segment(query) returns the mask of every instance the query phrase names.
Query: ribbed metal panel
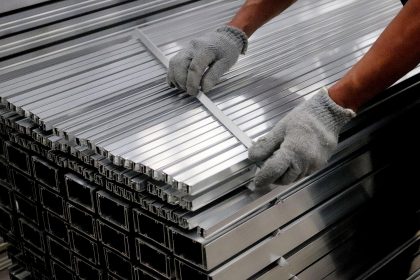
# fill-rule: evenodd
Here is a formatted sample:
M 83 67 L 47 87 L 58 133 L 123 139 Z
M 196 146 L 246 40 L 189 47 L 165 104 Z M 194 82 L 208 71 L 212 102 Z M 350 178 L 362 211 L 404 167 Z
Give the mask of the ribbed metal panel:
M 416 197 L 409 190 L 394 192 L 394 186 L 402 188 L 411 183 L 413 172 L 400 181 L 398 175 L 404 174 L 405 155 L 417 138 L 410 128 L 418 116 L 418 94 L 415 98 L 419 68 L 414 69 L 385 94 L 383 100 L 373 102 L 344 129 L 338 149 L 326 168 L 295 184 L 252 191 L 245 186 L 254 176 L 254 164 L 247 159 L 247 149 L 197 100 L 167 86 L 165 81 L 166 69 L 136 36 L 133 28 L 138 28 L 169 59 L 192 39 L 227 22 L 244 1 L 92 1 L 61 1 L 22 12 L 22 17 L 11 14 L 0 21 L 0 52 L 3 56 L 0 67 L 0 169 L 8 174 L 0 176 L 1 206 L 1 232 L 14 233 L 20 227 L 23 239 L 42 251 L 38 259 L 51 255 L 51 270 L 55 278 L 81 276 L 88 271 L 97 278 L 154 279 L 352 279 L 357 276 L 366 277 L 381 270 L 387 262 L 418 243 L 418 236 L 411 239 L 409 223 L 399 223 L 398 215 L 411 218 L 408 207 Z M 253 34 L 247 52 L 208 96 L 228 118 L 252 139 L 256 139 L 271 129 L 286 113 L 311 96 L 321 87 L 333 84 L 365 54 L 384 28 L 402 7 L 398 0 L 359 1 L 301 0 Z M 393 233 L 391 242 L 360 246 L 358 235 L 371 234 L 378 237 Z M 373 201 L 381 201 L 377 207 L 396 227 L 391 230 L 366 208 L 377 206 Z M 391 209 L 389 203 L 406 192 L 407 209 Z M 21 208 L 14 226 L 13 204 L 17 198 Z M 37 205 L 23 198 L 23 190 L 32 199 L 40 201 Z M 346 255 L 353 246 L 357 248 L 348 260 Z M 27 209 L 42 209 L 42 216 Z M 374 252 L 364 255 L 364 248 L 372 248 Z M 381 196 L 380 188 L 389 192 Z M 400 226 L 404 234 L 397 235 Z M 398 151 L 388 147 L 399 146 Z M 61 250 L 67 257 L 59 256 Z

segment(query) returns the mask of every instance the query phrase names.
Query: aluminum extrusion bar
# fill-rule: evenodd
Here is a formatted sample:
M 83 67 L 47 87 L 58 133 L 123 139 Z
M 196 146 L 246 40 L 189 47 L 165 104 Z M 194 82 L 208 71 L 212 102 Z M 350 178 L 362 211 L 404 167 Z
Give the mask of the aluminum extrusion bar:
M 162 59 L 170 58 L 192 38 L 225 23 L 242 4 L 241 0 L 205 0 L 178 6 L 186 1 L 156 1 L 72 0 L 47 4 L 23 13 L 34 17 L 17 19 L 16 24 L 0 22 L 6 32 L 14 30 L 19 33 L 0 37 L 0 42 L 8 43 L 0 51 L 16 50 L 28 53 L 5 58 L 6 64 L 0 66 L 0 193 L 0 232 L 36 247 L 23 252 L 29 266 L 35 267 L 32 277 L 43 279 L 37 268 L 52 272 L 52 278 L 119 279 L 266 279 L 330 279 L 356 276 L 365 265 L 374 264 L 413 235 L 404 230 L 399 244 L 394 242 L 399 236 L 390 234 L 400 208 L 414 210 L 415 194 L 403 201 L 404 207 L 390 208 L 389 203 L 397 203 L 400 193 L 393 188 L 402 174 L 411 179 L 411 174 L 400 164 L 410 150 L 406 144 L 419 142 L 412 128 L 418 115 L 418 77 L 407 79 L 420 72 L 419 66 L 404 77 L 385 95 L 385 99 L 372 104 L 344 129 L 337 151 L 326 168 L 294 184 L 250 191 L 245 185 L 253 178 L 252 163 L 246 159 L 247 148 L 233 135 L 195 98 L 169 88 L 164 81 L 166 70 L 147 47 L 132 36 L 134 27 L 141 30 Z M 311 96 L 322 86 L 327 86 L 339 79 L 364 55 L 402 5 L 396 0 L 379 0 L 365 1 L 301 0 L 258 30 L 249 41 L 250 49 L 208 94 L 209 99 L 238 128 L 253 140 L 268 132 L 286 113 Z M 380 249 L 355 260 L 365 248 L 346 253 L 358 240 L 355 235 L 361 226 L 369 230 L 371 223 L 367 213 L 379 201 L 384 202 L 384 230 L 378 229 L 379 234 L 392 237 L 387 244 L 379 242 Z M 146 13 L 173 6 L 177 8 L 144 17 Z M 40 33 L 43 27 L 36 24 L 47 24 L 48 32 Z M 390 144 L 402 147 L 397 151 L 389 150 Z M 87 12 L 69 18 L 73 11 Z M 22 32 L 30 23 L 34 23 L 33 29 Z M 44 265 L 51 257 L 51 269 Z M 51 5 L 56 10 L 49 12 L 46 7 Z M 384 191 L 391 197 L 385 201 Z
M 252 145 L 252 140 L 229 119 L 202 91 L 199 91 L 196 97 L 206 109 L 210 111 L 213 116 L 233 135 L 247 148 L 250 148 Z M 134 34 L 157 59 L 167 68 L 169 68 L 169 60 L 165 56 L 154 43 L 147 38 L 141 30 L 137 28 Z
M 230 230 L 222 233 L 215 237 L 211 236 L 206 238 L 194 238 L 192 234 L 187 235 L 174 229 L 172 238 L 174 243 L 173 246 L 176 254 L 182 257 L 184 253 L 183 246 L 196 248 L 194 259 L 201 259 L 201 263 L 194 263 L 207 270 L 215 267 L 233 256 L 253 243 L 257 240 L 271 233 L 297 217 L 312 207 L 336 193 L 338 193 L 354 182 L 358 178 L 363 177 L 373 171 L 370 169 L 361 169 L 351 177 L 333 186 L 325 187 L 328 181 L 334 181 L 334 178 L 342 178 L 344 174 L 348 174 L 348 170 L 354 170 L 369 158 L 369 154 L 363 154 L 355 158 L 344 165 L 337 167 L 336 171 L 326 175 L 320 180 L 302 189 L 288 198 L 285 198 L 259 211 L 252 215 L 248 215 L 248 219 L 242 219 L 241 224 L 237 225 Z M 383 169 L 369 178 L 364 180 L 363 184 L 371 184 L 374 180 L 386 173 Z M 203 226 L 208 218 L 204 216 L 202 221 L 190 221 L 191 225 L 198 224 Z M 308 199 L 308 193 L 313 197 L 317 199 Z M 237 236 L 242 236 L 238 244 Z M 295 205 L 300 205 L 299 208 L 293 209 Z

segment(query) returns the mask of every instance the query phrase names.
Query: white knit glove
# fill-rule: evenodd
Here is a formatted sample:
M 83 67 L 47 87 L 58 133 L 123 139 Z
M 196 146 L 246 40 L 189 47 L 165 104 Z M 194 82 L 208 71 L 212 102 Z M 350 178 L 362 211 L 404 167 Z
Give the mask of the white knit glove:
M 320 169 L 326 165 L 328 160 L 332 155 L 337 146 L 339 133 L 343 126 L 356 115 L 352 110 L 343 108 L 338 105 L 329 97 L 327 89 L 323 87 L 315 96 L 299 105 L 295 108 L 279 121 L 271 131 L 259 139 L 249 150 L 249 159 L 258 162 L 265 161 L 261 168 L 255 175 L 255 183 L 256 187 L 261 187 L 266 186 L 272 183 L 283 185 L 289 184 Z
M 245 53 L 247 46 L 247 37 L 245 33 L 239 29 L 229 26 L 225 26 L 191 41 L 187 47 L 179 52 L 170 60 L 167 78 L 168 84 L 172 87 L 178 87 L 179 89 L 186 90 L 188 94 L 196 96 L 201 86 L 202 91 L 206 93 L 212 89 L 220 79 L 222 75 L 226 72 L 237 62 L 239 55 Z

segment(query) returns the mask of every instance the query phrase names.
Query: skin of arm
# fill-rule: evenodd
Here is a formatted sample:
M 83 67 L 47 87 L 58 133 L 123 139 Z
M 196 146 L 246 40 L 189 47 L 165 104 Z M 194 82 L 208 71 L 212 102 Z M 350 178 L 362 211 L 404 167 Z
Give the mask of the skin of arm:
M 247 0 L 234 17 L 228 25 L 241 29 L 249 37 L 260 27 L 274 17 L 278 15 L 286 9 L 297 0 Z
M 409 0 L 399 13 L 387 27 L 363 58 L 340 80 L 329 89 L 329 94 L 332 100 L 342 107 L 351 109 L 356 112 L 367 102 L 390 86 L 405 74 L 411 70 L 420 63 L 420 0 Z M 268 21 L 282 12 L 295 2 L 295 0 L 248 0 L 241 8 L 232 20 L 228 25 L 241 29 L 250 37 L 256 30 Z
M 403 8 L 387 27 L 370 49 L 364 56 L 345 76 L 329 89 L 329 94 L 332 100 L 342 107 L 351 109 L 356 112 L 367 102 L 390 86 L 420 63 L 420 0 L 409 0 Z

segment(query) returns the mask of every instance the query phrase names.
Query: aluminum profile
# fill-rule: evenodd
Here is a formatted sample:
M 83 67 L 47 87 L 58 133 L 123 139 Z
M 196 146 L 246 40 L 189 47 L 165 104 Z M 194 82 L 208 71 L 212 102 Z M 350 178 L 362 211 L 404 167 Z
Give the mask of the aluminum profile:
M 17 224 L 23 233 L 22 240 L 52 256 L 51 267 L 54 279 L 86 278 L 91 279 L 235 279 L 239 278 L 286 279 L 310 279 L 313 272 L 325 273 L 322 277 L 337 275 L 330 257 L 346 251 L 353 243 L 352 220 L 347 218 L 369 203 L 380 178 L 391 172 L 389 144 L 396 140 L 388 137 L 389 131 L 378 133 L 387 117 L 363 129 L 349 138 L 346 134 L 353 126 L 346 128 L 342 142 L 327 168 L 296 184 L 253 191 L 243 186 L 253 178 L 252 164 L 245 159 L 246 150 L 198 101 L 167 88 L 164 81 L 165 69 L 141 42 L 131 36 L 131 28 L 114 37 L 115 29 L 103 31 L 113 34 L 99 42 L 86 42 L 78 47 L 10 67 L 14 72 L 4 74 L 0 65 L 0 81 L 6 90 L 0 92 L 0 131 L 7 157 L 0 156 L 0 163 L 5 160 L 8 177 L 1 177 L 1 194 L 15 192 L 32 195 L 33 188 L 9 187 L 19 175 L 37 189 L 46 232 L 32 224 L 27 211 L 23 211 Z M 303 0 L 255 34 L 251 42 L 252 49 L 208 96 L 216 105 L 249 136 L 255 139 L 264 133 L 287 112 L 323 85 L 329 85 L 342 76 L 369 48 L 382 29 L 400 7 L 397 1 L 320 1 L 316 3 Z M 190 5 L 193 9 L 151 17 L 139 27 L 168 59 L 193 37 L 224 23 L 240 5 L 240 1 L 200 1 Z M 7 200 L 1 199 L 2 230 L 13 232 L 12 217 Z M 384 141 L 370 142 L 378 136 L 388 135 Z M 417 74 L 416 69 L 401 80 Z M 333 243 L 334 247 L 325 246 L 326 241 Z M 62 253 L 68 246 L 70 255 Z M 384 145 L 376 150 L 374 143 Z M 392 121 L 395 111 L 389 110 Z M 70 34 L 80 35 L 82 29 Z M 115 28 L 125 29 L 125 23 Z M 70 258 L 73 270 L 68 270 Z
M 12 109 L 55 134 L 42 139 L 50 146 L 59 149 L 67 147 L 76 155 L 87 162 L 96 153 L 110 160 L 94 162 L 105 176 L 113 177 L 127 169 L 150 176 L 167 184 L 160 197 L 168 202 L 195 211 L 251 181 L 254 172 L 253 165 L 247 158 L 247 149 L 193 98 L 167 88 L 164 79 L 166 70 L 138 40 L 134 38 L 94 52 L 88 51 L 73 59 L 63 60 L 54 65 L 1 83 L 5 93 L 1 94 L 2 102 Z M 209 94 L 210 99 L 242 130 L 254 140 L 265 133 L 292 108 L 312 95 L 318 88 L 332 84 L 344 74 L 369 48 L 381 31 L 401 7 L 393 0 L 356 3 L 350 0 L 339 3 L 325 0 L 315 3 L 301 1 L 258 31 L 251 39 L 248 53 L 223 79 L 221 83 Z M 156 44 L 167 58 L 173 56 L 186 41 L 198 34 L 221 24 L 239 7 L 240 1 L 220 2 L 207 4 L 208 10 L 192 10 L 187 17 L 197 23 L 193 26 L 185 26 L 183 13 L 175 14 L 164 20 L 152 22 L 139 27 L 150 40 Z M 202 16 L 210 12 L 215 14 L 209 17 Z M 359 17 L 357 21 L 353 20 L 356 13 Z M 418 72 L 417 68 L 410 75 Z

